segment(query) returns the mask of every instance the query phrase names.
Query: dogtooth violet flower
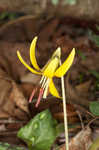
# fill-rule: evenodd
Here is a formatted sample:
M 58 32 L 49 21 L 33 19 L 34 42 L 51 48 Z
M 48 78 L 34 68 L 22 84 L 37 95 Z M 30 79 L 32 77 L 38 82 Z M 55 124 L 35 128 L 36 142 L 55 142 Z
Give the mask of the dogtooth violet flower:
M 47 63 L 42 69 L 40 69 L 37 63 L 35 55 L 35 50 L 37 39 L 37 37 L 35 37 L 32 42 L 30 46 L 30 58 L 31 64 L 32 64 L 34 68 L 30 67 L 23 59 L 21 56 L 20 52 L 18 51 L 17 50 L 17 55 L 22 64 L 29 70 L 33 73 L 38 75 L 42 75 L 40 82 L 39 81 L 40 86 L 40 90 L 37 102 L 36 101 L 36 106 L 37 108 L 40 102 L 41 98 L 46 98 L 46 97 L 48 93 L 48 89 L 50 93 L 54 96 L 58 98 L 61 98 L 53 82 L 53 77 L 57 77 L 61 78 L 68 70 L 72 64 L 75 54 L 75 48 L 73 48 L 73 49 L 68 57 L 60 67 L 61 48 L 59 46 L 55 51 L 52 56 Z M 34 95 L 37 89 L 34 89 L 29 100 L 29 102 L 31 102 Z

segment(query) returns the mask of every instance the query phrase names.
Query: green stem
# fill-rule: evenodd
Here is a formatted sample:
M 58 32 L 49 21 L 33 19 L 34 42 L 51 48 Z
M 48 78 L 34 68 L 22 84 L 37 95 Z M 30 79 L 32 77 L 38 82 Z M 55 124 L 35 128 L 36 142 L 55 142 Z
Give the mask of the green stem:
M 64 76 L 62 77 L 61 78 L 62 92 L 63 101 L 63 105 L 64 117 L 64 121 L 65 135 L 65 141 L 66 139 L 65 148 L 67 150 L 69 150 L 69 141 L 68 132 L 68 128 L 67 115 L 66 102 L 65 90 L 64 81 Z M 61 62 L 60 60 L 60 64 L 61 66 Z

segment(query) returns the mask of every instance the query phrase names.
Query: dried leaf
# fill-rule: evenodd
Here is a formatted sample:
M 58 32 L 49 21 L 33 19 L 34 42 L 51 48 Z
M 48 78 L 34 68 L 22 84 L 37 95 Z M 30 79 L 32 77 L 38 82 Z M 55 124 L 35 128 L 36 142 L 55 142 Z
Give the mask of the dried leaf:
M 10 99 L 15 103 L 17 107 L 24 111 L 24 112 L 29 113 L 28 107 L 28 103 L 20 90 L 20 88 L 18 88 L 18 87 L 13 81 L 12 83 L 12 91 L 10 95 L 9 94 L 9 99 Z
M 77 91 L 77 92 L 82 94 L 83 92 L 84 95 L 88 95 L 88 91 L 91 85 L 91 81 L 92 82 L 90 79 L 89 81 L 87 81 L 78 85 L 75 87 Z
M 85 129 L 80 131 L 77 135 L 70 140 L 69 146 L 69 150 L 88 150 L 89 146 L 92 144 L 91 135 L 91 129 L 89 127 L 85 128 Z M 65 146 L 64 144 L 60 150 L 65 150 Z
M 28 117 L 29 112 L 28 108 L 28 104 L 26 100 L 21 91 L 13 80 L 9 77 L 7 73 L 0 68 L 0 118 L 9 118 L 11 116 L 16 117 L 22 119 L 27 119 Z
M 22 83 L 28 83 L 37 84 L 39 82 L 40 78 L 40 76 L 38 76 L 32 73 L 29 73 L 25 74 L 25 75 L 20 78 L 22 79 L 20 79 Z
M 70 102 L 74 104 L 74 103 L 82 106 L 83 107 L 87 108 L 88 110 L 89 106 L 89 102 L 88 99 L 83 96 L 83 92 L 82 95 L 80 95 L 82 94 L 78 92 L 76 88 L 74 88 L 70 82 L 70 74 L 69 72 L 65 81 L 66 87 L 67 99 L 68 97 L 67 101 L 68 99 L 68 102 Z
M 75 110 L 73 105 L 71 104 L 67 104 L 67 111 L 68 123 L 77 123 L 77 121 L 79 121 L 78 115 L 77 114 Z M 64 115 L 63 111 L 61 112 L 54 113 L 54 116 L 58 121 L 63 122 L 64 122 Z M 62 105 L 62 107 L 63 107 L 63 106 Z

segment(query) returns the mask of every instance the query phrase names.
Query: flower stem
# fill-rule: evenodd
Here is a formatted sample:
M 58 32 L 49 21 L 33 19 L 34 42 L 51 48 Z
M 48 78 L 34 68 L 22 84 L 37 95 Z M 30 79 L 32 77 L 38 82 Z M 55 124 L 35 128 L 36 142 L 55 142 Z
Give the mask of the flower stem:
M 67 116 L 66 103 L 66 98 L 65 91 L 64 80 L 64 76 L 62 76 L 61 79 L 62 92 L 63 102 L 63 107 L 64 117 L 64 121 L 65 135 L 65 141 L 66 139 L 65 145 L 65 149 L 68 150 L 69 150 L 69 142 L 68 131 L 68 127 Z M 60 64 L 61 66 L 61 62 L 60 60 Z

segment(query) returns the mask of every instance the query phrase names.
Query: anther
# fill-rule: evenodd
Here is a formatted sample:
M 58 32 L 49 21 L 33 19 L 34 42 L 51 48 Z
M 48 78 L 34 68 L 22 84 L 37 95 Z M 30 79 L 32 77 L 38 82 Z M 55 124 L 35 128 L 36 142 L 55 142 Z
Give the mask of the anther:
M 44 79 L 45 75 L 44 77 L 43 75 L 40 81 L 40 85 Z
M 29 103 L 31 103 L 35 93 L 37 90 L 37 88 L 36 88 L 34 89 L 33 89 L 32 93 L 29 99 Z
M 37 108 L 40 103 L 41 97 L 42 99 L 43 92 L 44 92 L 42 88 L 40 88 L 40 91 L 39 96 L 37 102 L 35 106 Z
M 46 83 L 47 78 L 46 77 L 44 78 L 41 88 L 42 86 L 43 90 Z
M 48 78 L 44 87 L 45 88 L 43 96 L 44 99 L 45 97 L 46 99 L 48 90 L 50 79 Z

